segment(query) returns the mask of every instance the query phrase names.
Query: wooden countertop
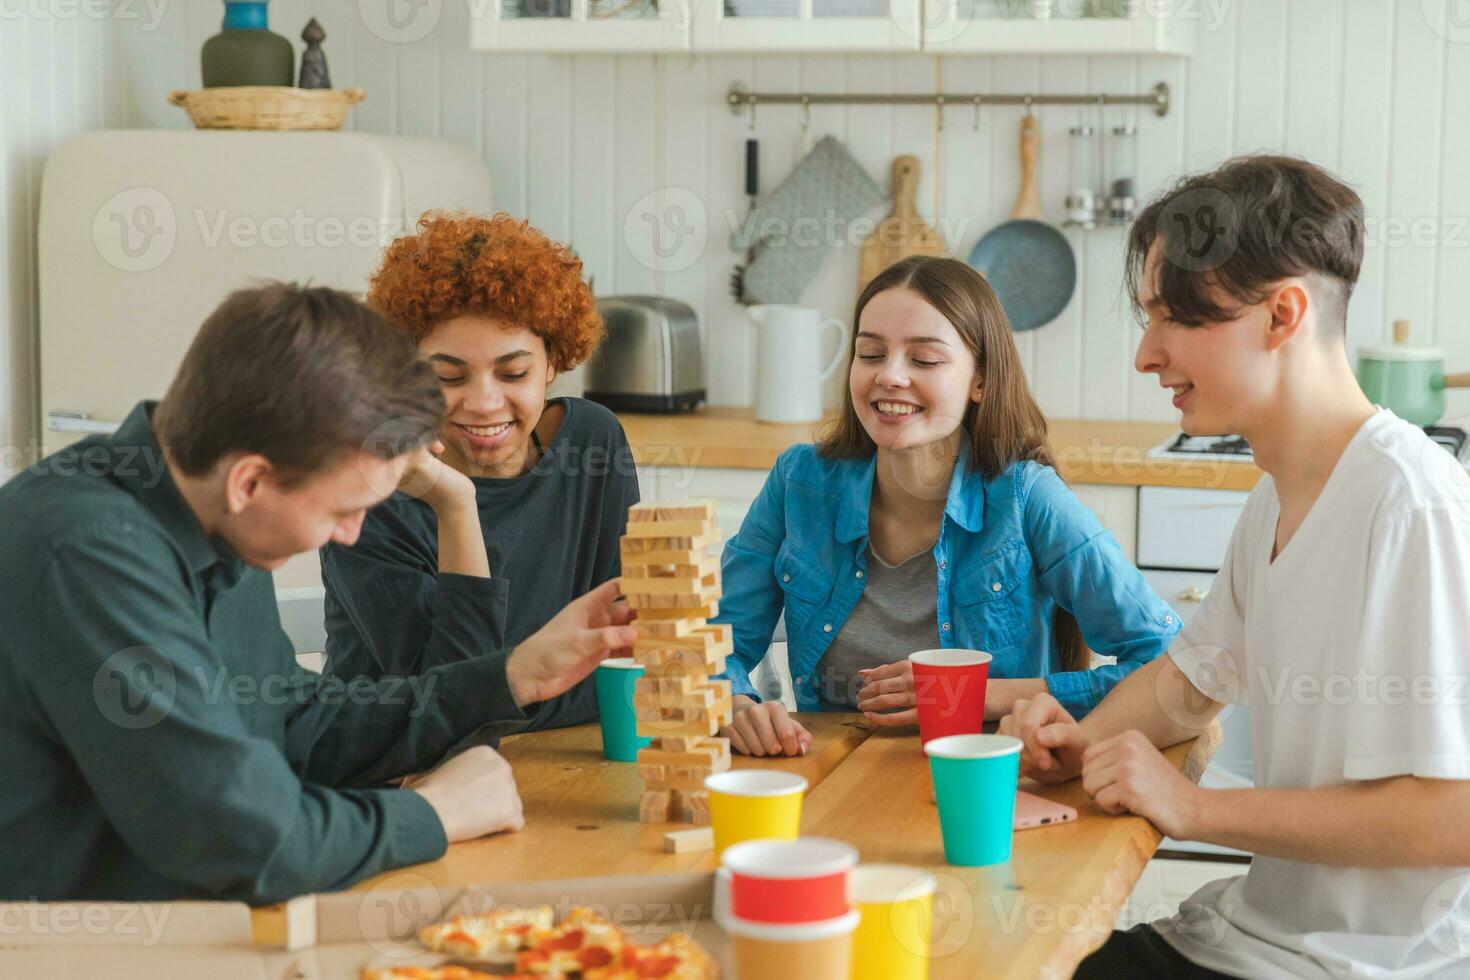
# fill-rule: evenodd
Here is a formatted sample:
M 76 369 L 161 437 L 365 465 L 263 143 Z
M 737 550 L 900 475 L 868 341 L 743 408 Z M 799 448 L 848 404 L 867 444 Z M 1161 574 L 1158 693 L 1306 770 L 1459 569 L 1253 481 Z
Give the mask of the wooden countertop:
M 735 756 L 735 768 L 776 768 L 803 773 L 812 784 L 803 811 L 802 833 L 846 839 L 858 848 L 865 863 L 901 863 L 927 868 L 938 876 L 931 972 L 933 980 L 976 977 L 1057 978 L 1070 976 L 1078 962 L 1103 942 L 1162 836 L 1143 818 L 1109 816 L 1093 806 L 1077 780 L 1047 788 L 1025 781 L 1022 788 L 1077 808 L 1078 822 L 1017 833 L 1011 863 L 991 868 L 959 868 L 945 864 L 927 763 L 914 730 L 872 733 L 859 714 L 802 713 L 797 715 L 814 736 L 813 749 L 803 758 L 760 759 Z M 353 890 L 539 881 L 575 877 L 713 870 L 713 852 L 666 854 L 661 836 L 675 825 L 643 825 L 636 818 L 641 784 L 634 765 L 604 761 L 596 724 L 505 738 L 501 749 L 513 765 L 525 809 L 526 827 L 521 831 L 453 845 L 441 860 L 401 869 L 359 883 Z M 1166 755 L 1190 778 L 1198 780 L 1220 740 L 1218 724 L 1196 740 L 1168 749 Z M 257 945 L 281 945 L 286 933 L 283 906 L 255 909 L 253 923 Z
M 1138 485 L 1243 490 L 1252 489 L 1262 473 L 1254 464 L 1210 461 L 1167 461 L 1147 458 L 1148 451 L 1178 430 L 1167 423 L 1054 419 L 1049 420 L 1050 441 L 1062 476 L 1072 484 Z M 693 413 L 673 415 L 620 414 L 638 465 L 678 468 L 705 467 L 769 470 L 781 452 L 795 444 L 811 440 L 818 425 L 757 423 L 750 408 L 705 407 Z

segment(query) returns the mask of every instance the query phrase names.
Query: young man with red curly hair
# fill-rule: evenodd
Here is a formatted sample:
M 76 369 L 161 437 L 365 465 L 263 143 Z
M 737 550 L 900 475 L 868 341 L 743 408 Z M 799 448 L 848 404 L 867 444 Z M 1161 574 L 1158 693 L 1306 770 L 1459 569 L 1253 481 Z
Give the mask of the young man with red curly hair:
M 400 491 L 368 514 L 356 545 L 328 544 L 321 553 L 326 596 L 327 670 L 342 677 L 412 675 L 530 636 L 568 602 L 620 573 L 619 543 L 629 507 L 639 499 L 636 475 L 624 432 L 614 414 L 594 403 L 576 398 L 547 399 L 547 384 L 588 357 L 602 338 L 603 326 L 578 258 L 523 221 L 501 214 L 491 217 L 436 213 L 425 216 L 414 233 L 392 243 L 370 285 L 368 301 L 411 339 L 435 370 L 448 406 L 438 445 L 420 452 Z M 536 710 L 531 729 L 588 722 L 597 714 L 590 680 Z

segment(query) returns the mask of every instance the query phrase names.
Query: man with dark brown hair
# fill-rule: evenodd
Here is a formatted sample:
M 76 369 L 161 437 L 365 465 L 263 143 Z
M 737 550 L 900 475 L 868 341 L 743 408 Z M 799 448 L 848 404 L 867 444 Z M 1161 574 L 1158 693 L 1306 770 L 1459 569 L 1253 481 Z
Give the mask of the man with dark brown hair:
M 1353 374 L 1344 343 L 1346 310 L 1364 253 L 1363 204 L 1350 188 L 1318 166 L 1288 157 L 1257 156 L 1179 181 L 1140 215 L 1129 236 L 1128 285 L 1145 324 L 1135 366 L 1171 390 L 1187 434 L 1244 434 L 1265 474 L 1247 501 L 1212 589 L 1165 654 L 1125 679 L 1080 724 L 1047 695 L 1019 704 L 1001 728 L 1024 739 L 1023 772 L 1049 782 L 1078 775 L 1099 808 L 1146 817 L 1171 838 L 1220 844 L 1254 854 L 1248 873 L 1211 882 L 1181 904 L 1178 915 L 1116 934 L 1078 969 L 1077 977 L 1465 977 L 1470 968 L 1470 751 L 1466 641 L 1470 631 L 1470 483 L 1462 466 L 1419 428 L 1368 402 Z M 1183 777 L 1157 749 L 1197 735 L 1229 704 L 1249 705 L 1256 786 L 1242 789 L 1203 789 Z
M 335 290 L 276 284 L 235 293 L 205 322 L 162 403 L 138 405 L 113 436 L 88 438 L 41 461 L 0 491 L 0 695 L 7 706 L 0 714 L 0 900 L 231 898 L 261 903 L 343 886 L 380 871 L 439 857 L 448 843 L 523 825 L 510 766 L 483 741 L 530 720 L 523 708 L 565 691 L 635 636 L 613 581 L 577 600 L 521 645 L 401 679 L 337 681 L 301 670 L 279 622 L 269 570 L 328 541 L 353 542 L 366 512 L 411 473 L 421 474 L 444 407 L 437 380 L 406 340 L 362 304 Z M 427 769 L 463 744 L 475 744 L 405 790 L 382 788 L 391 779 Z

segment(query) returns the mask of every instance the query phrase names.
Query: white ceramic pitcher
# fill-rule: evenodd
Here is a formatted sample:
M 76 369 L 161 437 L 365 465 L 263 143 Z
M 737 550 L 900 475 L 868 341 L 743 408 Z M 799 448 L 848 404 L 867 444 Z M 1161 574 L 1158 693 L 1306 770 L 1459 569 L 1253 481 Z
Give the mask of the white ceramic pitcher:
M 839 318 L 824 317 L 818 308 L 782 304 L 751 305 L 748 312 L 758 327 L 757 350 L 757 384 L 755 414 L 757 421 L 777 423 L 799 423 L 818 421 L 823 415 L 823 384 L 844 361 L 847 344 L 847 327 Z M 823 365 L 823 340 L 828 328 L 836 328 L 837 345 L 830 359 Z

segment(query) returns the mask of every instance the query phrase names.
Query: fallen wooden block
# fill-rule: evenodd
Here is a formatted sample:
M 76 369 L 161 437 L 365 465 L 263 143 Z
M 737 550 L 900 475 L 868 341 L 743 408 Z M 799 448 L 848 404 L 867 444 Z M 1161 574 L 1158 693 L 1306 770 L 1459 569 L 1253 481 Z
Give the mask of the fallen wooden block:
M 708 826 L 698 826 L 691 829 L 667 832 L 664 836 L 664 852 L 669 853 L 694 853 L 712 850 L 715 846 L 712 828 Z

